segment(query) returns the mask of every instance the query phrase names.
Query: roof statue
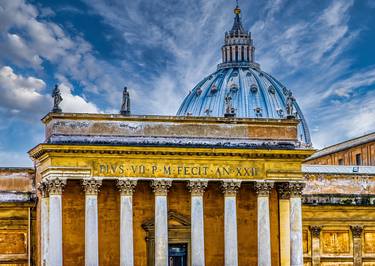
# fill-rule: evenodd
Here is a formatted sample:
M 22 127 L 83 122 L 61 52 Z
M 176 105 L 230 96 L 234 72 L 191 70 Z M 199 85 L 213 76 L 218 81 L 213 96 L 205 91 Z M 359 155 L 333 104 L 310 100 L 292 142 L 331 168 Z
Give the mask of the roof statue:
M 57 113 L 61 113 L 62 111 L 62 110 L 59 105 L 63 100 L 60 90 L 58 85 L 56 84 L 52 93 L 52 96 L 54 103 L 53 107 L 52 112 Z
M 311 146 L 311 141 L 308 127 L 302 112 L 295 99 L 291 94 L 289 97 L 290 91 L 281 82 L 271 75 L 263 71 L 260 66 L 255 60 L 255 49 L 251 33 L 245 30 L 241 18 L 241 10 L 237 4 L 234 11 L 234 20 L 233 25 L 230 31 L 225 33 L 223 46 L 221 48 L 221 52 L 222 62 L 217 66 L 217 70 L 213 73 L 208 75 L 199 82 L 184 99 L 177 113 L 178 116 L 201 116 L 222 117 L 233 116 L 235 109 L 235 117 L 240 118 L 271 119 L 286 119 L 292 116 L 300 121 L 298 128 L 298 136 L 302 136 L 301 141 L 303 145 Z
M 120 114 L 128 116 L 131 114 L 130 105 L 130 97 L 129 93 L 127 89 L 127 87 L 124 87 L 122 100 L 122 104 L 120 112 Z
M 294 113 L 293 104 L 295 100 L 293 96 L 292 97 L 292 92 L 289 92 L 289 93 L 286 99 L 286 104 L 287 118 L 293 118 L 295 117 Z
M 226 98 L 225 96 L 225 107 L 226 111 L 224 115 L 226 117 L 234 117 L 235 115 L 235 110 L 232 105 L 232 98 L 230 94 L 227 94 Z

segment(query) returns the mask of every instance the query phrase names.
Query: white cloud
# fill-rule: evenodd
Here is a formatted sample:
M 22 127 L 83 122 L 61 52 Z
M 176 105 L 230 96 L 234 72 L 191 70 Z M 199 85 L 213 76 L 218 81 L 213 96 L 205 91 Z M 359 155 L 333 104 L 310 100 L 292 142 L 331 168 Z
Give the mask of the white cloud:
M 34 112 L 39 113 L 46 108 L 44 108 L 46 102 L 50 102 L 42 93 L 42 91 L 45 87 L 46 83 L 42 80 L 34 77 L 24 77 L 20 75 L 15 74 L 12 68 L 8 66 L 4 67 L 0 68 L 0 107 L 5 108 L 14 112 Z
M 78 33 L 71 37 L 60 25 L 44 19 L 44 13 L 34 6 L 22 0 L 0 0 L 0 49 L 5 52 L 0 53 L 0 58 L 17 66 L 23 68 L 33 68 L 37 70 L 43 68 L 45 61 L 55 66 L 55 77 L 63 76 L 76 81 L 82 86 L 86 95 L 96 97 L 101 94 L 105 94 L 109 96 L 100 99 L 111 104 L 117 102 L 116 92 L 121 93 L 121 88 L 125 82 L 124 81 L 123 74 L 121 69 L 103 60 L 97 58 L 91 44 L 84 39 Z
M 347 139 L 355 137 L 375 131 L 375 92 L 374 90 L 362 95 L 357 96 L 342 102 L 333 102 L 329 105 L 320 108 L 316 110 L 319 122 L 319 128 L 316 129 L 313 135 L 313 143 L 316 148 L 321 148 L 338 142 Z
M 73 95 L 72 92 L 71 88 L 66 85 L 63 83 L 59 85 L 59 87 L 63 100 L 61 104 L 61 107 L 64 112 L 77 113 L 99 113 L 100 111 L 95 104 L 89 102 L 81 96 Z
M 0 68 L 0 108 L 7 110 L 11 114 L 21 117 L 28 117 L 32 116 L 37 119 L 49 111 L 52 106 L 52 99 L 48 91 L 45 91 L 46 83 L 42 80 L 31 76 L 27 77 L 16 74 L 11 67 L 7 66 Z M 78 95 L 73 95 L 71 88 L 63 82 L 60 86 L 61 93 L 63 100 L 61 107 L 64 112 L 93 113 L 99 113 L 100 111 L 95 104 Z

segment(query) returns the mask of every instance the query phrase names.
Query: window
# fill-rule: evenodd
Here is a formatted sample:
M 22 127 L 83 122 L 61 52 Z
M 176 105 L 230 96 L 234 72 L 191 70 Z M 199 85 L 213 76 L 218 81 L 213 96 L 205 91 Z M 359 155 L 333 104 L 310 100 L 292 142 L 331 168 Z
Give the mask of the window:
M 341 157 L 341 159 L 338 159 L 338 164 L 340 165 L 344 165 L 344 161 Z
M 169 244 L 168 252 L 169 262 L 168 266 L 187 266 L 187 244 Z
M 356 154 L 355 157 L 356 165 L 361 165 L 362 161 L 361 163 L 361 154 Z

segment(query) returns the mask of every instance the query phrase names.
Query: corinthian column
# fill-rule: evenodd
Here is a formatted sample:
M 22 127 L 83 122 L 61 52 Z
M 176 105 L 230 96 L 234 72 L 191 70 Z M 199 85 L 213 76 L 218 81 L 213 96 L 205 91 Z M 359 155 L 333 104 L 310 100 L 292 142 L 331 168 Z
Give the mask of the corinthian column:
M 258 222 L 257 220 L 258 228 L 258 266 L 271 266 L 271 247 L 270 224 L 269 197 L 270 192 L 273 187 L 273 183 L 269 182 L 255 182 L 255 190 L 258 196 L 257 199 L 257 212 Z
M 224 230 L 225 252 L 225 266 L 238 266 L 238 252 L 237 229 L 236 202 L 236 195 L 240 187 L 241 181 L 224 181 L 222 184 L 222 189 L 225 197 L 224 224 Z
M 151 185 L 155 194 L 155 266 L 168 266 L 168 216 L 167 195 L 168 191 L 172 184 L 172 181 L 168 180 L 153 180 Z
M 293 182 L 289 183 L 290 187 L 290 223 L 291 223 L 290 227 L 291 249 L 291 266 L 303 266 L 303 252 L 302 229 L 302 206 L 301 200 L 303 188 L 305 187 L 305 183 L 296 183 Z
M 92 178 L 88 179 L 84 179 L 82 183 L 85 191 L 85 266 L 95 266 L 99 265 L 98 246 L 98 214 L 97 195 L 102 182 L 101 180 Z
M 63 188 L 66 184 L 66 179 L 61 179 L 56 178 L 54 179 L 48 180 L 48 190 L 50 198 L 49 203 L 49 242 L 48 249 L 49 261 L 48 265 L 55 266 L 62 266 L 63 264 L 62 236 L 62 196 Z
M 192 254 L 192 266 L 205 266 L 204 233 L 203 197 L 203 194 L 207 186 L 208 181 L 189 181 L 188 186 L 191 193 L 191 232 Z
M 41 194 L 41 248 L 41 262 L 43 266 L 48 264 L 48 254 L 49 224 L 49 209 L 48 211 L 49 206 L 48 189 L 48 185 L 46 181 L 41 181 L 38 187 L 38 189 Z
M 280 262 L 281 266 L 290 266 L 290 198 L 289 183 L 278 183 L 277 187 L 279 199 L 279 214 L 280 236 Z
M 122 179 L 117 180 L 117 185 L 121 193 L 121 197 L 120 201 L 121 203 L 120 218 L 120 266 L 134 266 L 133 238 L 133 204 L 132 202 L 133 194 L 138 180 Z

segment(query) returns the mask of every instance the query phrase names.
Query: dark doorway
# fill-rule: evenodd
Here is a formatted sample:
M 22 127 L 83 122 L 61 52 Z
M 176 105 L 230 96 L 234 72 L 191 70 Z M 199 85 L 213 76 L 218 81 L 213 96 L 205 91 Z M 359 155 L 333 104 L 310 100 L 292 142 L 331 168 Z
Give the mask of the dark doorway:
M 169 266 L 187 266 L 187 244 L 169 244 L 168 252 L 169 254 Z

